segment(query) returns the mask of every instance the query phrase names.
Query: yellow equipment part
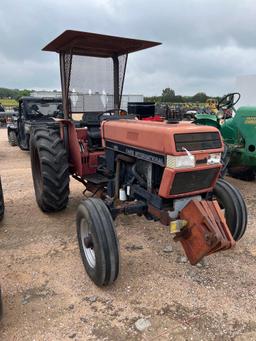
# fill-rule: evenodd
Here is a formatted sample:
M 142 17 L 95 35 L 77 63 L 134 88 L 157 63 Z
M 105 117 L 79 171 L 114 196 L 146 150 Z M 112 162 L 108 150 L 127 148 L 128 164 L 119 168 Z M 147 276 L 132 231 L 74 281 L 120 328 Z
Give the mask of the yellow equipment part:
M 217 113 L 218 112 L 217 105 L 217 100 L 212 98 L 208 99 L 207 98 L 206 104 L 206 108 L 209 108 L 213 113 Z
M 170 224 L 170 232 L 171 234 L 175 234 L 179 232 L 186 226 L 188 222 L 185 220 L 174 220 L 176 221 L 171 221 Z

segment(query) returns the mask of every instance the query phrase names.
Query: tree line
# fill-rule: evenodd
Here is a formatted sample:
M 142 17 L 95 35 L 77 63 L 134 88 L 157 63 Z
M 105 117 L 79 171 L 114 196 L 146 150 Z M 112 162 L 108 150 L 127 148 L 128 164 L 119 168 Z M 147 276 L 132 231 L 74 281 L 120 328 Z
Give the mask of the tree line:
M 155 102 L 159 103 L 159 102 L 180 103 L 197 103 L 197 102 L 201 103 L 205 103 L 207 99 L 212 98 L 219 99 L 219 97 L 215 97 L 209 96 L 205 93 L 203 92 L 199 92 L 192 96 L 188 96 L 176 95 L 174 90 L 170 88 L 166 88 L 162 90 L 162 92 L 161 96 L 148 96 L 143 99 L 147 102 Z
M 188 96 L 176 95 L 174 90 L 168 87 L 168 88 L 163 89 L 162 92 L 161 96 L 147 96 L 143 99 L 148 102 L 155 102 L 159 103 L 159 102 L 182 103 L 197 103 L 195 102 L 204 103 L 209 98 L 214 98 L 218 99 L 218 97 L 211 97 L 209 96 L 203 92 L 199 92 L 192 96 Z M 18 100 L 19 100 L 20 97 L 25 96 L 29 96 L 33 90 L 23 89 L 22 90 L 18 89 L 0 88 L 0 99 L 7 98 Z
M 21 97 L 24 96 L 29 96 L 31 94 L 32 90 L 25 89 L 21 90 L 20 89 L 16 89 L 0 88 L 0 99 L 7 98 L 17 100 Z

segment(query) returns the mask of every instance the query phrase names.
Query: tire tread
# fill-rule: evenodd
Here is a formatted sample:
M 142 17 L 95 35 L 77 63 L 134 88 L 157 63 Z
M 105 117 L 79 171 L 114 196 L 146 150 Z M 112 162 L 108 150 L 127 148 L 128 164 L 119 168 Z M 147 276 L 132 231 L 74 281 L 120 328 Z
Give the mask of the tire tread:
M 31 158 L 32 172 L 37 201 L 40 208 L 45 212 L 55 212 L 66 208 L 69 196 L 69 167 L 67 155 L 62 140 L 61 140 L 57 131 L 47 128 L 42 127 L 34 129 L 31 139 Z M 36 150 L 40 160 L 42 183 L 42 191 L 38 192 L 35 183 L 37 181 L 36 177 L 40 174 L 36 174 L 34 164 L 34 151 Z

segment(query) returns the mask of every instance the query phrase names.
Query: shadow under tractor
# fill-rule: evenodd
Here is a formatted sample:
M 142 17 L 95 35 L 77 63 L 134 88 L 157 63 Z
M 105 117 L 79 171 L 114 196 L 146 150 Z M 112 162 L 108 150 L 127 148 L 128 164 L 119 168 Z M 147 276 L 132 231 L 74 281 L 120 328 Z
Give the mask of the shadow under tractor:
M 188 122 L 178 122 L 170 121 L 158 122 L 137 120 L 131 115 L 120 115 L 120 105 L 128 54 L 137 51 L 159 45 L 161 43 L 68 30 L 47 45 L 43 50 L 59 53 L 64 118 L 34 128 L 31 135 L 30 144 L 32 171 L 36 200 L 43 212 L 55 212 L 63 209 L 67 206 L 69 198 L 69 180 L 70 176 L 81 182 L 91 196 L 79 204 L 76 219 L 79 246 L 85 270 L 94 283 L 99 286 L 108 285 L 117 279 L 119 271 L 119 245 L 114 225 L 115 218 L 120 214 L 133 214 L 144 215 L 146 219 L 159 221 L 168 228 L 176 241 L 180 241 L 191 264 L 195 264 L 205 256 L 215 252 L 231 248 L 245 233 L 247 222 L 247 213 L 244 201 L 237 189 L 224 180 L 219 180 L 219 175 L 222 167 L 221 156 L 224 146 L 219 130 L 213 127 L 195 125 Z M 75 115 L 81 114 L 81 120 L 76 121 L 71 118 Z M 90 94 L 85 99 L 81 94 Z

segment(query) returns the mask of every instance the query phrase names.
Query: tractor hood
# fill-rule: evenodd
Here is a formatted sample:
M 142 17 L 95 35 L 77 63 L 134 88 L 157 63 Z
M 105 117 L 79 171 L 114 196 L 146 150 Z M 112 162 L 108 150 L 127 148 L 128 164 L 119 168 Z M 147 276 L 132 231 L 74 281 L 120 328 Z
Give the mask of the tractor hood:
M 102 121 L 102 136 L 104 141 L 116 142 L 122 145 L 133 146 L 144 150 L 153 151 L 165 155 L 185 155 L 189 150 L 191 153 L 206 152 L 223 152 L 223 145 L 220 133 L 217 128 L 205 126 L 199 126 L 186 122 L 182 122 L 175 124 L 169 124 L 165 122 L 151 122 L 136 120 L 129 120 L 121 119 L 117 121 Z

